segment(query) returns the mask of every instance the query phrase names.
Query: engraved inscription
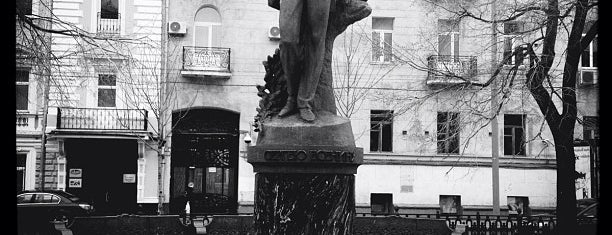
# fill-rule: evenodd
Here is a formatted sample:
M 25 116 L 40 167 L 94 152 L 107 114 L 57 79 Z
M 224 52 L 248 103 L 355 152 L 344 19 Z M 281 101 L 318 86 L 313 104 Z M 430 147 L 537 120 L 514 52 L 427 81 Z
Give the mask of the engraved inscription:
M 318 150 L 266 150 L 264 153 L 264 160 L 274 162 L 331 162 L 346 163 L 350 163 L 354 162 L 355 158 L 355 153 L 350 151 L 340 151 Z

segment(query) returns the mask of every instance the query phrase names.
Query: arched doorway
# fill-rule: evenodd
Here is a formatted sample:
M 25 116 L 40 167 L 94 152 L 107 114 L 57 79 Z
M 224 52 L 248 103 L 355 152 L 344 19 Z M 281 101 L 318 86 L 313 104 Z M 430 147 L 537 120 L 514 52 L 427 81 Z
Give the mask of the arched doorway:
M 192 109 L 174 112 L 172 117 L 173 123 L 171 151 L 172 155 L 171 162 L 170 209 L 171 213 L 183 213 L 186 198 L 185 193 L 188 185 L 193 182 L 193 197 L 190 205 L 192 213 L 235 213 L 237 209 L 237 194 L 239 127 L 239 113 L 218 109 L 204 108 L 206 109 Z

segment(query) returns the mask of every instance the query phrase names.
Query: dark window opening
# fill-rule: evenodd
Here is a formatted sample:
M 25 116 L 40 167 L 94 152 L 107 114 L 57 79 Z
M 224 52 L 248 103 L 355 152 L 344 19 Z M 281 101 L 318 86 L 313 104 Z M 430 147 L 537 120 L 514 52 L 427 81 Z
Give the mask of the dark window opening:
M 525 115 L 521 115 L 505 114 L 504 117 L 504 155 L 525 155 L 525 135 L 524 131 L 525 127 Z
M 98 107 L 116 107 L 116 90 L 114 89 L 98 89 Z
M 583 139 L 585 140 L 589 140 L 598 139 L 599 137 L 599 118 L 595 116 L 584 116 L 583 119 Z
M 28 110 L 29 96 L 29 77 L 30 71 L 28 70 L 18 70 L 20 69 L 16 70 L 16 110 Z
M 508 214 L 513 215 L 529 215 L 531 214 L 531 210 L 529 206 L 529 199 L 528 197 L 520 196 L 509 196 L 507 197 L 508 209 Z
M 441 214 L 457 214 L 462 215 L 461 196 L 457 195 L 440 195 L 439 197 L 439 201 Z
M 459 113 L 453 112 L 438 112 L 437 119 L 437 153 L 452 153 L 459 154 L 459 149 L 460 136 L 459 134 L 460 130 L 459 121 Z
M 32 0 L 18 0 L 16 1 L 16 5 L 17 13 L 20 14 L 27 15 L 31 15 L 32 13 Z
M 116 84 L 116 75 L 112 74 L 99 74 L 99 79 L 98 85 L 101 86 L 115 86 Z
M 100 15 L 102 19 L 118 19 L 119 12 L 118 11 L 118 0 L 101 0 L 101 10 L 100 8 L 101 15 Z
M 371 120 L 370 143 L 370 151 L 377 151 L 392 152 L 392 136 L 393 114 L 393 110 L 371 110 Z
M 116 107 L 116 74 L 98 74 L 98 107 Z
M 371 193 L 370 201 L 371 209 L 371 214 L 393 214 L 394 212 L 393 199 L 393 195 L 388 193 Z
M 17 154 L 17 162 L 16 160 L 17 166 L 17 192 L 19 192 L 23 190 L 25 190 L 25 179 L 26 163 L 27 155 L 25 154 Z

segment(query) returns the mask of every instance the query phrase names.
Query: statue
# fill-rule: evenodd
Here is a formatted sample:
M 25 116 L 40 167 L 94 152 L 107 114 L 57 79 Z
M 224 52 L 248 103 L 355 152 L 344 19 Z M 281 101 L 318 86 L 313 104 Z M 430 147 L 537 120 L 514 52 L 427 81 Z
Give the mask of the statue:
M 279 23 L 281 34 L 280 50 L 275 53 L 274 57 L 270 57 L 264 63 L 266 70 L 265 86 L 258 86 L 259 94 L 262 98 L 256 119 L 256 123 L 260 122 L 267 117 L 277 114 L 282 118 L 290 115 L 299 111 L 300 118 L 308 123 L 317 119 L 313 111 L 326 111 L 336 115 L 336 110 L 332 85 L 331 62 L 334 39 L 351 24 L 366 17 L 372 12 L 365 0 L 319 0 L 315 1 L 297 0 L 267 0 L 270 6 L 280 11 Z
M 337 116 L 332 83 L 332 55 L 334 39 L 351 24 L 368 16 L 372 10 L 364 0 L 269 0 L 268 4 L 280 12 L 281 43 L 277 50 L 263 62 L 266 72 L 264 79 L 265 86 L 257 86 L 260 99 L 253 126 L 259 134 L 255 145 L 248 147 L 247 162 L 253 165 L 255 176 L 255 202 L 254 206 L 255 234 L 352 234 L 352 224 L 355 213 L 354 204 L 354 183 L 357 167 L 363 163 L 363 149 L 356 146 L 349 119 Z

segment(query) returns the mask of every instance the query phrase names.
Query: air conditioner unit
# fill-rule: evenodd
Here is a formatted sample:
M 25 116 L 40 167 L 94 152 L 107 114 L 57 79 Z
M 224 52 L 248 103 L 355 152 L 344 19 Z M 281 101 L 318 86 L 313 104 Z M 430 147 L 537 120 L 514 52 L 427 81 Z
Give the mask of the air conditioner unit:
M 186 25 L 184 22 L 174 21 L 170 21 L 168 24 L 168 33 L 174 35 L 182 35 L 186 34 Z
M 268 33 L 268 36 L 270 40 L 280 40 L 280 28 L 276 26 L 272 26 L 274 27 L 271 27 Z
M 580 85 L 584 86 L 597 84 L 598 80 L 598 74 L 597 70 L 593 70 L 583 69 L 580 71 L 579 82 L 580 80 Z

